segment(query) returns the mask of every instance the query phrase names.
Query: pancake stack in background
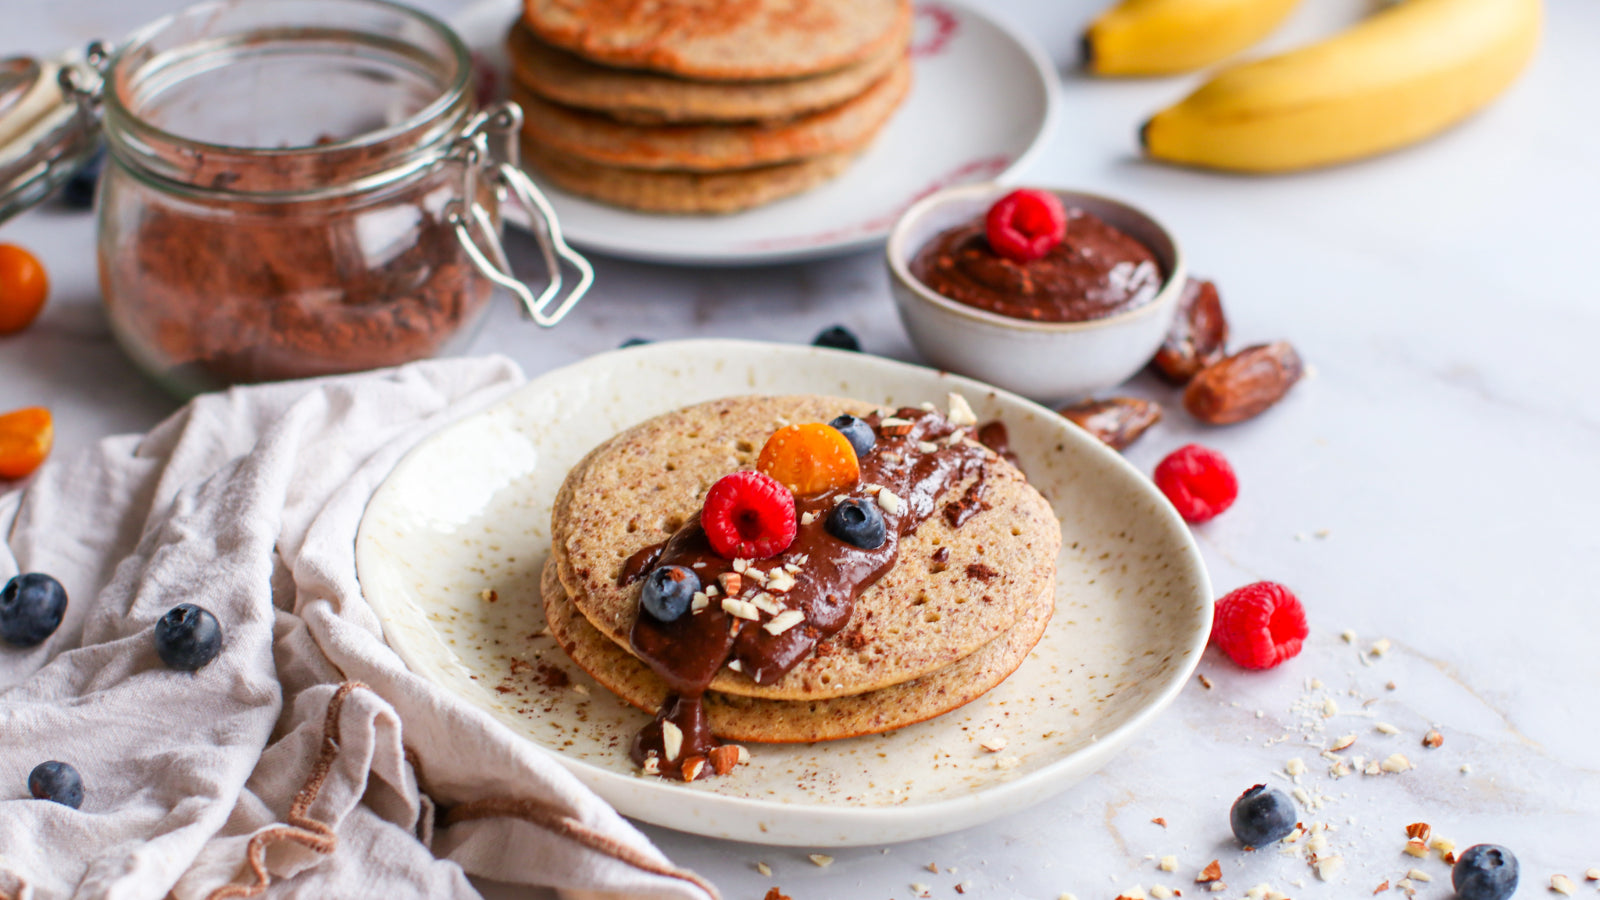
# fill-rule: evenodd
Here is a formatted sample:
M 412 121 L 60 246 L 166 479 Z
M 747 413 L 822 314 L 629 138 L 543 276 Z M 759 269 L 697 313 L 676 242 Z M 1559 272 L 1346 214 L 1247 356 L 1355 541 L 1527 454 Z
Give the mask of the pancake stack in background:
M 525 14 L 508 35 L 512 98 L 524 107 L 524 160 L 549 181 L 570 192 L 622 207 L 657 213 L 699 214 L 736 212 L 807 190 L 841 173 L 879 132 L 910 89 L 910 0 L 525 0 Z

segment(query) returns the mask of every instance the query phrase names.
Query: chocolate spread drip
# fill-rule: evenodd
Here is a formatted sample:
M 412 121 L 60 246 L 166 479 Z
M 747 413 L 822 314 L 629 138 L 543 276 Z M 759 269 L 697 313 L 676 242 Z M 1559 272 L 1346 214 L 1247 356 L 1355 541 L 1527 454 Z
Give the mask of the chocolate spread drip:
M 950 528 L 958 528 L 979 511 L 989 508 L 989 504 L 983 499 L 986 492 L 986 479 L 979 478 L 967 487 L 962 497 L 946 504 L 943 509 L 943 516 Z
M 645 574 L 654 569 L 666 542 L 659 542 L 643 548 L 631 555 L 625 562 L 621 573 L 618 579 L 618 587 L 624 587 L 642 578 Z
M 774 617 L 764 612 L 756 622 L 725 613 L 719 576 L 736 572 L 733 562 L 714 553 L 697 515 L 662 545 L 639 550 L 624 566 L 623 583 L 637 579 L 654 566 L 679 565 L 694 570 L 702 585 L 720 587 L 707 608 L 664 623 L 641 609 L 630 634 L 630 646 L 669 686 L 671 693 L 651 724 L 641 731 L 630 748 L 633 760 L 642 765 L 653 753 L 661 774 L 682 777 L 682 761 L 707 754 L 717 744 L 707 727 L 701 697 L 718 672 L 732 662 L 758 685 L 774 682 L 811 654 L 816 645 L 847 625 L 856 599 L 895 565 L 899 542 L 935 513 L 938 498 L 954 485 L 976 475 L 978 490 L 966 494 L 980 498 L 989 456 L 967 441 L 946 442 L 955 429 L 943 416 L 920 409 L 902 407 L 893 416 L 911 422 L 886 432 L 877 413 L 865 418 L 876 434 L 876 445 L 860 461 L 860 480 L 844 489 L 796 499 L 797 537 L 783 553 L 768 559 L 748 561 L 737 597 L 747 601 L 764 593 L 781 609 L 801 611 L 801 622 L 775 635 L 764 626 Z M 886 523 L 887 539 L 878 549 L 864 550 L 833 537 L 824 527 L 829 513 L 838 502 L 851 497 L 877 503 Z M 673 760 L 665 757 L 662 722 L 671 721 L 683 733 L 682 749 Z M 788 591 L 769 590 L 757 574 L 785 579 L 787 563 L 799 568 Z M 867 486 L 876 484 L 899 500 L 892 513 Z
M 978 441 L 1011 464 L 1021 470 L 1020 462 L 1014 453 L 1009 443 L 1009 435 L 1004 423 L 998 420 L 994 420 L 980 426 L 976 436 Z

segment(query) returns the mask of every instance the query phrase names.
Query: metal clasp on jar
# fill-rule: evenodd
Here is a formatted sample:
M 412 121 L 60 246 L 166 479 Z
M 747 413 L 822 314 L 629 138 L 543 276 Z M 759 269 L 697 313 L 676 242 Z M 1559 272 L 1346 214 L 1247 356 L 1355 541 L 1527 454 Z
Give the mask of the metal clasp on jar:
M 0 223 L 38 203 L 68 179 L 76 169 L 92 155 L 98 143 L 98 110 L 102 77 L 110 55 L 104 44 L 94 41 L 82 59 L 70 61 L 48 60 L 42 61 L 27 57 L 0 59 L 0 117 L 8 120 L 0 131 L 0 191 Z
M 555 212 L 535 183 L 517 165 L 516 135 L 520 130 L 523 113 L 517 104 L 508 101 L 495 104 L 473 115 L 453 143 L 446 159 L 463 165 L 465 185 L 461 199 L 446 206 L 445 217 L 475 265 L 489 280 L 515 294 L 532 320 L 548 328 L 560 322 L 591 287 L 595 277 L 591 264 L 566 243 Z M 477 200 L 480 178 L 487 178 L 502 201 L 511 196 L 524 208 L 551 280 L 538 295 L 513 273 L 491 216 Z M 578 272 L 578 280 L 562 298 L 564 284 L 563 261 Z M 491 154 L 490 136 L 497 138 L 500 146 Z

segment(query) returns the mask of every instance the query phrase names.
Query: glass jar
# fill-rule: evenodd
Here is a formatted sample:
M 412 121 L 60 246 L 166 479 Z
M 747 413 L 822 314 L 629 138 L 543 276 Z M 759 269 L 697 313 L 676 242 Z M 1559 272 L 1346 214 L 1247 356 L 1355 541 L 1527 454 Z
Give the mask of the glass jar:
M 447 26 L 426 14 L 379 0 L 226 0 L 188 8 L 139 30 L 111 53 L 92 47 L 87 61 L 65 67 L 62 83 L 86 120 L 97 110 L 109 156 L 99 187 L 97 256 L 102 293 L 113 333 L 140 368 L 182 395 L 230 384 L 332 374 L 392 365 L 456 351 L 472 337 L 496 283 L 517 293 L 539 324 L 554 325 L 589 286 L 593 272 L 565 246 L 548 205 L 514 165 L 520 112 L 509 103 L 480 113 L 474 106 L 469 51 Z M 499 240 L 501 203 L 513 197 L 528 205 L 552 280 L 537 297 L 510 274 Z M 579 272 L 578 282 L 560 303 L 562 260 Z

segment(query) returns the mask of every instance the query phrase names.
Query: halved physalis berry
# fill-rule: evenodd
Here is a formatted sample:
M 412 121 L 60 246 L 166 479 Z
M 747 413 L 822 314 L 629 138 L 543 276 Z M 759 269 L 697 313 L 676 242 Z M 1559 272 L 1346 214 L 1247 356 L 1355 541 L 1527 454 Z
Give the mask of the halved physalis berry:
M 701 515 L 701 524 L 714 551 L 726 559 L 765 559 L 783 552 L 792 544 L 797 533 L 795 498 L 786 487 L 771 477 L 756 471 L 738 471 L 719 479 L 708 492 Z
M 859 461 L 849 439 L 838 429 L 822 423 L 803 423 L 784 427 L 773 433 L 761 450 L 757 463 L 757 470 L 774 478 L 797 496 L 810 496 L 853 485 L 860 477 Z
M 986 216 L 986 238 L 995 253 L 1013 262 L 1024 263 L 1043 258 L 1065 238 L 1066 216 L 1062 203 L 1054 194 L 1041 190 L 1020 189 L 1004 196 L 991 207 Z
M 53 419 L 48 409 L 41 407 L 30 407 L 0 415 L 0 479 L 20 479 L 32 473 L 45 459 L 53 446 Z

